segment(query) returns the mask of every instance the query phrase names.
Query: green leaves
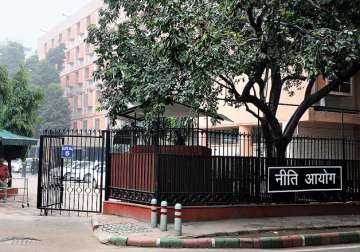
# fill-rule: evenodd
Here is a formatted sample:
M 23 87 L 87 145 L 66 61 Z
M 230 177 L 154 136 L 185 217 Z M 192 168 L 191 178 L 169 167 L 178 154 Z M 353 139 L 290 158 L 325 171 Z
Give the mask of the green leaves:
M 66 45 L 62 44 L 57 47 L 50 49 L 46 56 L 46 58 L 42 60 L 39 60 L 38 56 L 34 55 L 30 57 L 26 60 L 25 65 L 29 72 L 30 76 L 30 82 L 35 85 L 43 86 L 44 87 L 53 83 L 59 83 L 59 72 L 63 69 L 65 56 L 64 50 Z
M 12 41 L 7 42 L 7 43 L 0 45 L 0 65 L 6 65 L 8 68 L 9 75 L 12 76 L 16 73 L 15 72 L 19 70 L 19 66 L 24 62 L 25 58 L 25 54 L 26 50 L 20 43 Z
M 44 96 L 43 101 L 40 106 L 38 111 L 40 119 L 37 123 L 37 132 L 38 136 L 44 129 L 62 129 L 71 127 L 70 122 L 70 113 L 67 98 L 64 97 L 63 91 L 59 84 L 50 84 L 44 91 Z
M 175 101 L 179 101 L 214 112 L 216 111 L 220 100 L 231 106 L 238 107 L 249 101 L 249 95 L 254 96 L 253 103 L 265 103 L 269 100 L 264 91 L 269 79 L 264 78 L 266 71 L 276 94 L 271 98 L 275 104 L 284 89 L 292 96 L 300 89 L 305 87 L 310 80 L 321 74 L 325 76 L 338 75 L 351 65 L 360 62 L 359 33 L 360 1 L 327 1 L 323 0 L 301 1 L 280 0 L 238 1 L 225 0 L 215 1 L 201 0 L 197 1 L 179 0 L 107 0 L 108 8 L 101 11 L 100 26 L 90 28 L 88 41 L 97 47 L 99 71 L 95 75 L 101 81 L 102 101 L 102 108 L 109 110 L 113 119 L 129 104 L 140 103 L 150 112 L 159 109 L 160 105 Z M 272 122 L 276 124 L 276 110 L 265 104 L 261 109 L 265 116 L 272 117 Z M 257 93 L 237 93 L 247 84 L 264 89 Z M 239 76 L 248 76 L 249 82 L 236 82 L 237 89 L 232 87 Z M 226 76 L 229 82 L 219 81 L 219 76 Z M 125 19 L 122 10 L 126 12 L 127 18 Z M 271 71 L 278 68 L 278 74 Z M 275 73 L 281 76 L 275 78 Z
M 25 68 L 22 66 L 20 66 L 20 70 L 15 73 L 13 78 L 5 80 L 6 89 L 6 93 L 5 98 L 3 101 L 3 106 L 1 107 L 0 120 L 0 126 L 5 129 L 18 134 L 29 137 L 33 136 L 35 125 L 37 121 L 37 110 L 42 98 L 42 93 L 39 89 L 34 87 L 30 87 L 28 83 L 28 77 Z

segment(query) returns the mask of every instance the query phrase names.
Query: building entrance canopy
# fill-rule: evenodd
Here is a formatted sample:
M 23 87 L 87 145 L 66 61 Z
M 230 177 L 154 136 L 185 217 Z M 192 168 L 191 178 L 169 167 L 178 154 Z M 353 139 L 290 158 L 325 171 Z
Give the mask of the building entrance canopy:
M 232 120 L 224 115 L 216 113 L 209 113 L 204 110 L 200 109 L 196 109 L 190 106 L 179 103 L 174 102 L 174 103 L 166 105 L 164 111 L 159 117 L 172 117 L 176 118 L 185 117 L 189 117 L 195 114 L 199 117 L 208 117 L 216 119 L 222 121 L 226 121 L 233 122 Z M 142 121 L 145 117 L 145 113 L 143 108 L 139 105 L 134 105 L 120 115 L 119 117 L 129 121 Z

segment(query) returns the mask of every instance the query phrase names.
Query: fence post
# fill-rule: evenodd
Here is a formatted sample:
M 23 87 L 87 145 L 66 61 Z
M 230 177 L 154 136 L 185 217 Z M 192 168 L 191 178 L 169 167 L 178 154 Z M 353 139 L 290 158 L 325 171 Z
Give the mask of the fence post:
M 109 200 L 110 192 L 111 173 L 111 159 L 110 150 L 111 138 L 110 140 L 111 134 L 110 129 L 105 130 L 106 134 L 105 135 L 106 144 L 105 148 L 106 166 L 106 170 L 105 177 L 106 175 L 105 184 L 105 200 Z
M 40 136 L 39 151 L 39 161 L 38 166 L 39 164 L 38 171 L 38 177 L 37 194 L 37 207 L 38 209 L 42 207 L 42 173 L 43 155 L 43 148 L 44 136 L 42 135 Z M 25 167 L 22 169 L 26 169 L 26 164 Z
M 154 180 L 155 198 L 157 201 L 158 203 L 160 200 L 160 166 L 159 155 L 160 151 L 159 140 L 159 131 L 158 126 L 155 132 L 155 141 L 154 160 Z
M 346 194 L 347 186 L 347 176 L 346 157 L 346 151 L 345 142 L 344 123 L 344 114 L 345 113 L 341 112 L 342 122 L 341 126 L 342 125 L 341 129 L 342 133 L 342 196 L 344 202 L 347 201 L 347 192 Z
M 182 205 L 178 203 L 175 206 L 175 215 L 174 224 L 175 232 L 177 236 L 181 236 L 182 234 Z
M 166 201 L 162 201 L 161 204 L 161 208 L 160 225 L 160 230 L 163 231 L 167 231 L 167 203 Z
M 344 202 L 347 201 L 347 170 L 346 153 L 346 145 L 345 138 L 343 135 L 342 142 L 342 150 L 343 154 L 342 161 L 342 184 L 343 196 L 343 200 Z
M 156 228 L 157 226 L 157 201 L 156 199 L 152 199 L 151 202 L 151 226 L 152 228 Z

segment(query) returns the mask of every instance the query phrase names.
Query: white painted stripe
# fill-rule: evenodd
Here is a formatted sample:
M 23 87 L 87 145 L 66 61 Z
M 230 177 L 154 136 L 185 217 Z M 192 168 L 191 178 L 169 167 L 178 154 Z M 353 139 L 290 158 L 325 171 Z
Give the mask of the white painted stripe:
M 315 248 L 313 247 L 298 249 L 291 250 L 291 251 L 298 252 L 315 251 L 327 251 L 331 250 L 340 251 L 344 249 L 351 249 L 360 248 L 360 245 L 344 246 L 339 246 L 331 245 L 332 247 Z
M 156 241 L 156 247 L 160 247 L 160 238 L 157 238 Z
M 211 239 L 212 247 L 213 248 L 215 248 L 215 239 L 213 238 Z
M 300 236 L 302 240 L 302 245 L 303 247 L 307 245 L 305 243 L 305 239 L 304 235 L 300 235 Z

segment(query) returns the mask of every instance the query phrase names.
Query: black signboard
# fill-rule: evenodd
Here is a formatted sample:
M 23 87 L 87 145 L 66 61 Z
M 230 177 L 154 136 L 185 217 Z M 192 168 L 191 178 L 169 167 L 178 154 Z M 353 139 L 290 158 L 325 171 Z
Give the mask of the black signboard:
M 268 167 L 268 193 L 296 192 L 313 191 L 337 191 L 342 190 L 342 166 L 305 166 L 303 167 Z

